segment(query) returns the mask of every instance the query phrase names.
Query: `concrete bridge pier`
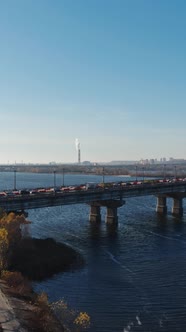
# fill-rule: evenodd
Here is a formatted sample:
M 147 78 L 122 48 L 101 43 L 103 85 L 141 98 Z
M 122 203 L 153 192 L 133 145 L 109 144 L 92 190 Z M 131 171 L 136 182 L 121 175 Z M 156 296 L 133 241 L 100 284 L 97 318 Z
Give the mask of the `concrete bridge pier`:
M 101 222 L 100 206 L 95 204 L 96 205 L 92 205 L 90 206 L 90 210 L 89 221 L 92 222 L 97 223 Z
M 176 197 L 176 198 L 174 197 L 173 199 L 172 212 L 173 215 L 182 216 L 183 214 L 182 198 L 180 197 Z
M 167 213 L 166 198 L 165 196 L 157 196 L 157 199 L 156 212 L 161 214 L 165 214 Z
M 125 201 L 119 200 L 108 200 L 103 202 L 103 205 L 106 206 L 107 210 L 105 219 L 105 223 L 108 225 L 117 225 L 118 221 L 118 217 L 117 212 L 118 207 L 121 207 L 124 203 L 125 205 Z
M 113 225 L 117 225 L 118 219 L 117 212 L 117 208 L 122 206 L 125 202 L 121 200 L 102 200 L 100 201 L 95 201 L 90 204 L 90 213 L 89 218 L 90 222 L 100 222 L 101 220 L 100 208 L 104 206 L 105 207 L 107 208 L 106 218 L 105 220 L 106 224 Z
M 111 223 L 111 225 L 116 224 L 118 223 L 117 208 L 118 207 L 107 207 L 106 217 L 105 219 L 105 223 L 110 225 Z

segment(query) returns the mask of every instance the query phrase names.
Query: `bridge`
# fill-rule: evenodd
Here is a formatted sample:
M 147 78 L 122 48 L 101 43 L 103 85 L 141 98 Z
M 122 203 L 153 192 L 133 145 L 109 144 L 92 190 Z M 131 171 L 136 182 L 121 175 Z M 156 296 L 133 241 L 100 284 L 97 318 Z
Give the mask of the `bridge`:
M 91 222 L 99 222 L 101 218 L 100 210 L 103 205 L 107 208 L 106 223 L 110 224 L 117 223 L 118 219 L 117 213 L 117 209 L 125 203 L 125 198 L 144 196 L 153 195 L 157 197 L 156 212 L 163 214 L 167 213 L 166 198 L 173 198 L 172 214 L 181 216 L 183 213 L 182 201 L 186 196 L 186 180 L 184 181 L 166 182 L 158 183 L 150 182 L 123 186 L 119 185 L 107 188 L 96 188 L 84 190 L 63 191 L 55 192 L 55 191 L 31 194 L 28 191 L 28 194 L 11 195 L 0 197 L 0 207 L 8 212 L 13 211 L 17 212 L 32 209 L 56 206 L 74 204 L 80 204 L 85 203 L 90 205 L 90 214 L 89 218 Z

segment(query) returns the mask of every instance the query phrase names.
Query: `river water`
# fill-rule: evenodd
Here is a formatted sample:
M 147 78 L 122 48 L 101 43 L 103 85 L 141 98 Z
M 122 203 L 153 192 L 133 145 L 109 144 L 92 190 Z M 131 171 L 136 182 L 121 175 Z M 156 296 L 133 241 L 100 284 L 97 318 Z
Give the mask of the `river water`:
M 34 283 L 35 290 L 48 292 L 50 302 L 57 301 L 63 298 L 69 306 L 80 311 L 85 311 L 91 316 L 91 332 L 176 332 L 186 332 L 186 204 L 184 203 L 184 216 L 177 219 L 171 215 L 171 203 L 168 199 L 168 215 L 160 218 L 155 212 L 156 198 L 151 196 L 136 198 L 128 198 L 124 206 L 118 209 L 119 223 L 117 229 L 107 228 L 104 222 L 106 210 L 102 209 L 102 222 L 100 226 L 91 225 L 88 220 L 90 208 L 86 205 L 76 205 L 29 210 L 29 218 L 32 222 L 30 231 L 32 236 L 39 238 L 51 237 L 57 241 L 68 244 L 82 254 L 86 263 L 84 267 L 77 271 L 58 274 L 49 279 L 42 282 Z M 45 186 L 53 185 L 53 174 L 31 174 L 17 173 L 17 187 L 21 188 Z M 65 184 L 78 184 L 88 182 L 101 182 L 101 177 L 91 176 L 69 175 L 65 174 Z M 0 189 L 6 188 L 10 189 L 13 185 L 13 173 L 0 173 Z M 105 181 L 120 180 L 124 177 L 106 177 Z M 56 181 L 58 186 L 62 184 L 62 176 L 57 174 Z

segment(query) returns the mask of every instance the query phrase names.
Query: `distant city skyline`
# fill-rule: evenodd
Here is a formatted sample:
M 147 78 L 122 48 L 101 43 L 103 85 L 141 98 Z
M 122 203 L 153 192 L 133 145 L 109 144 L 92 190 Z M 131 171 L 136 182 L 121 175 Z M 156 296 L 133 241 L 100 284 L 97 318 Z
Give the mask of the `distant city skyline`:
M 54 161 L 44 162 L 43 163 L 38 161 L 34 163 L 30 162 L 25 162 L 22 160 L 21 162 L 17 161 L 13 162 L 8 161 L 7 163 L 0 163 L 0 165 L 10 165 L 14 166 L 23 165 L 39 165 L 43 164 L 50 165 L 57 165 L 74 164 L 83 166 L 84 165 L 89 165 L 98 164 L 96 165 L 103 164 L 111 164 L 115 165 L 124 164 L 151 164 L 153 165 L 158 164 L 177 164 L 186 163 L 186 159 L 182 158 L 177 159 L 170 157 L 171 158 L 162 157 L 164 158 L 156 159 L 158 158 L 153 159 L 149 159 L 131 160 L 111 160 L 107 162 L 99 161 L 98 162 L 90 160 L 84 160 L 80 161 L 78 157 L 78 160 L 74 162 L 61 162 L 63 161 L 58 162 Z
M 22 0 L 9 0 L 0 2 L 0 41 L 1 45 L 0 60 L 0 117 L 1 121 L 0 140 L 0 163 L 21 163 L 48 163 L 52 161 L 64 163 L 77 162 L 77 151 L 74 143 L 77 136 L 81 145 L 81 161 L 108 162 L 112 160 L 129 160 L 152 159 L 171 156 L 176 159 L 186 158 L 185 148 L 186 144 L 185 126 L 186 120 L 186 100 L 185 96 L 186 76 L 186 45 L 185 40 L 186 22 L 185 18 L 186 2 L 182 0 L 158 0 L 154 1 L 140 0 L 129 1 L 125 0 L 53 0 L 26 1 Z

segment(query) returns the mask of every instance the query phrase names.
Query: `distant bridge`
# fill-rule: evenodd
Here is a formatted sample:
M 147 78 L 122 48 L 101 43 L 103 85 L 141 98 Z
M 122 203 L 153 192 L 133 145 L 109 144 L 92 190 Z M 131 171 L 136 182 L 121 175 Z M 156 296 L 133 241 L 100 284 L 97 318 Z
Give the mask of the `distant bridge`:
M 137 197 L 151 195 L 157 196 L 157 202 L 156 211 L 159 213 L 167 213 L 166 198 L 171 197 L 173 200 L 172 213 L 176 215 L 183 215 L 182 199 L 186 196 L 186 181 L 178 181 L 174 183 L 170 182 L 156 183 L 144 183 L 127 186 L 120 186 L 107 188 L 98 188 L 85 190 L 53 192 L 30 194 L 6 196 L 4 197 L 0 197 L 0 207 L 8 212 L 13 211 L 24 211 L 30 209 L 49 207 L 56 206 L 74 204 L 80 204 L 85 203 L 90 205 L 90 221 L 97 222 L 101 220 L 100 209 L 102 205 L 107 207 L 106 223 L 116 223 L 118 218 L 117 215 L 117 208 L 125 204 L 124 198 Z

